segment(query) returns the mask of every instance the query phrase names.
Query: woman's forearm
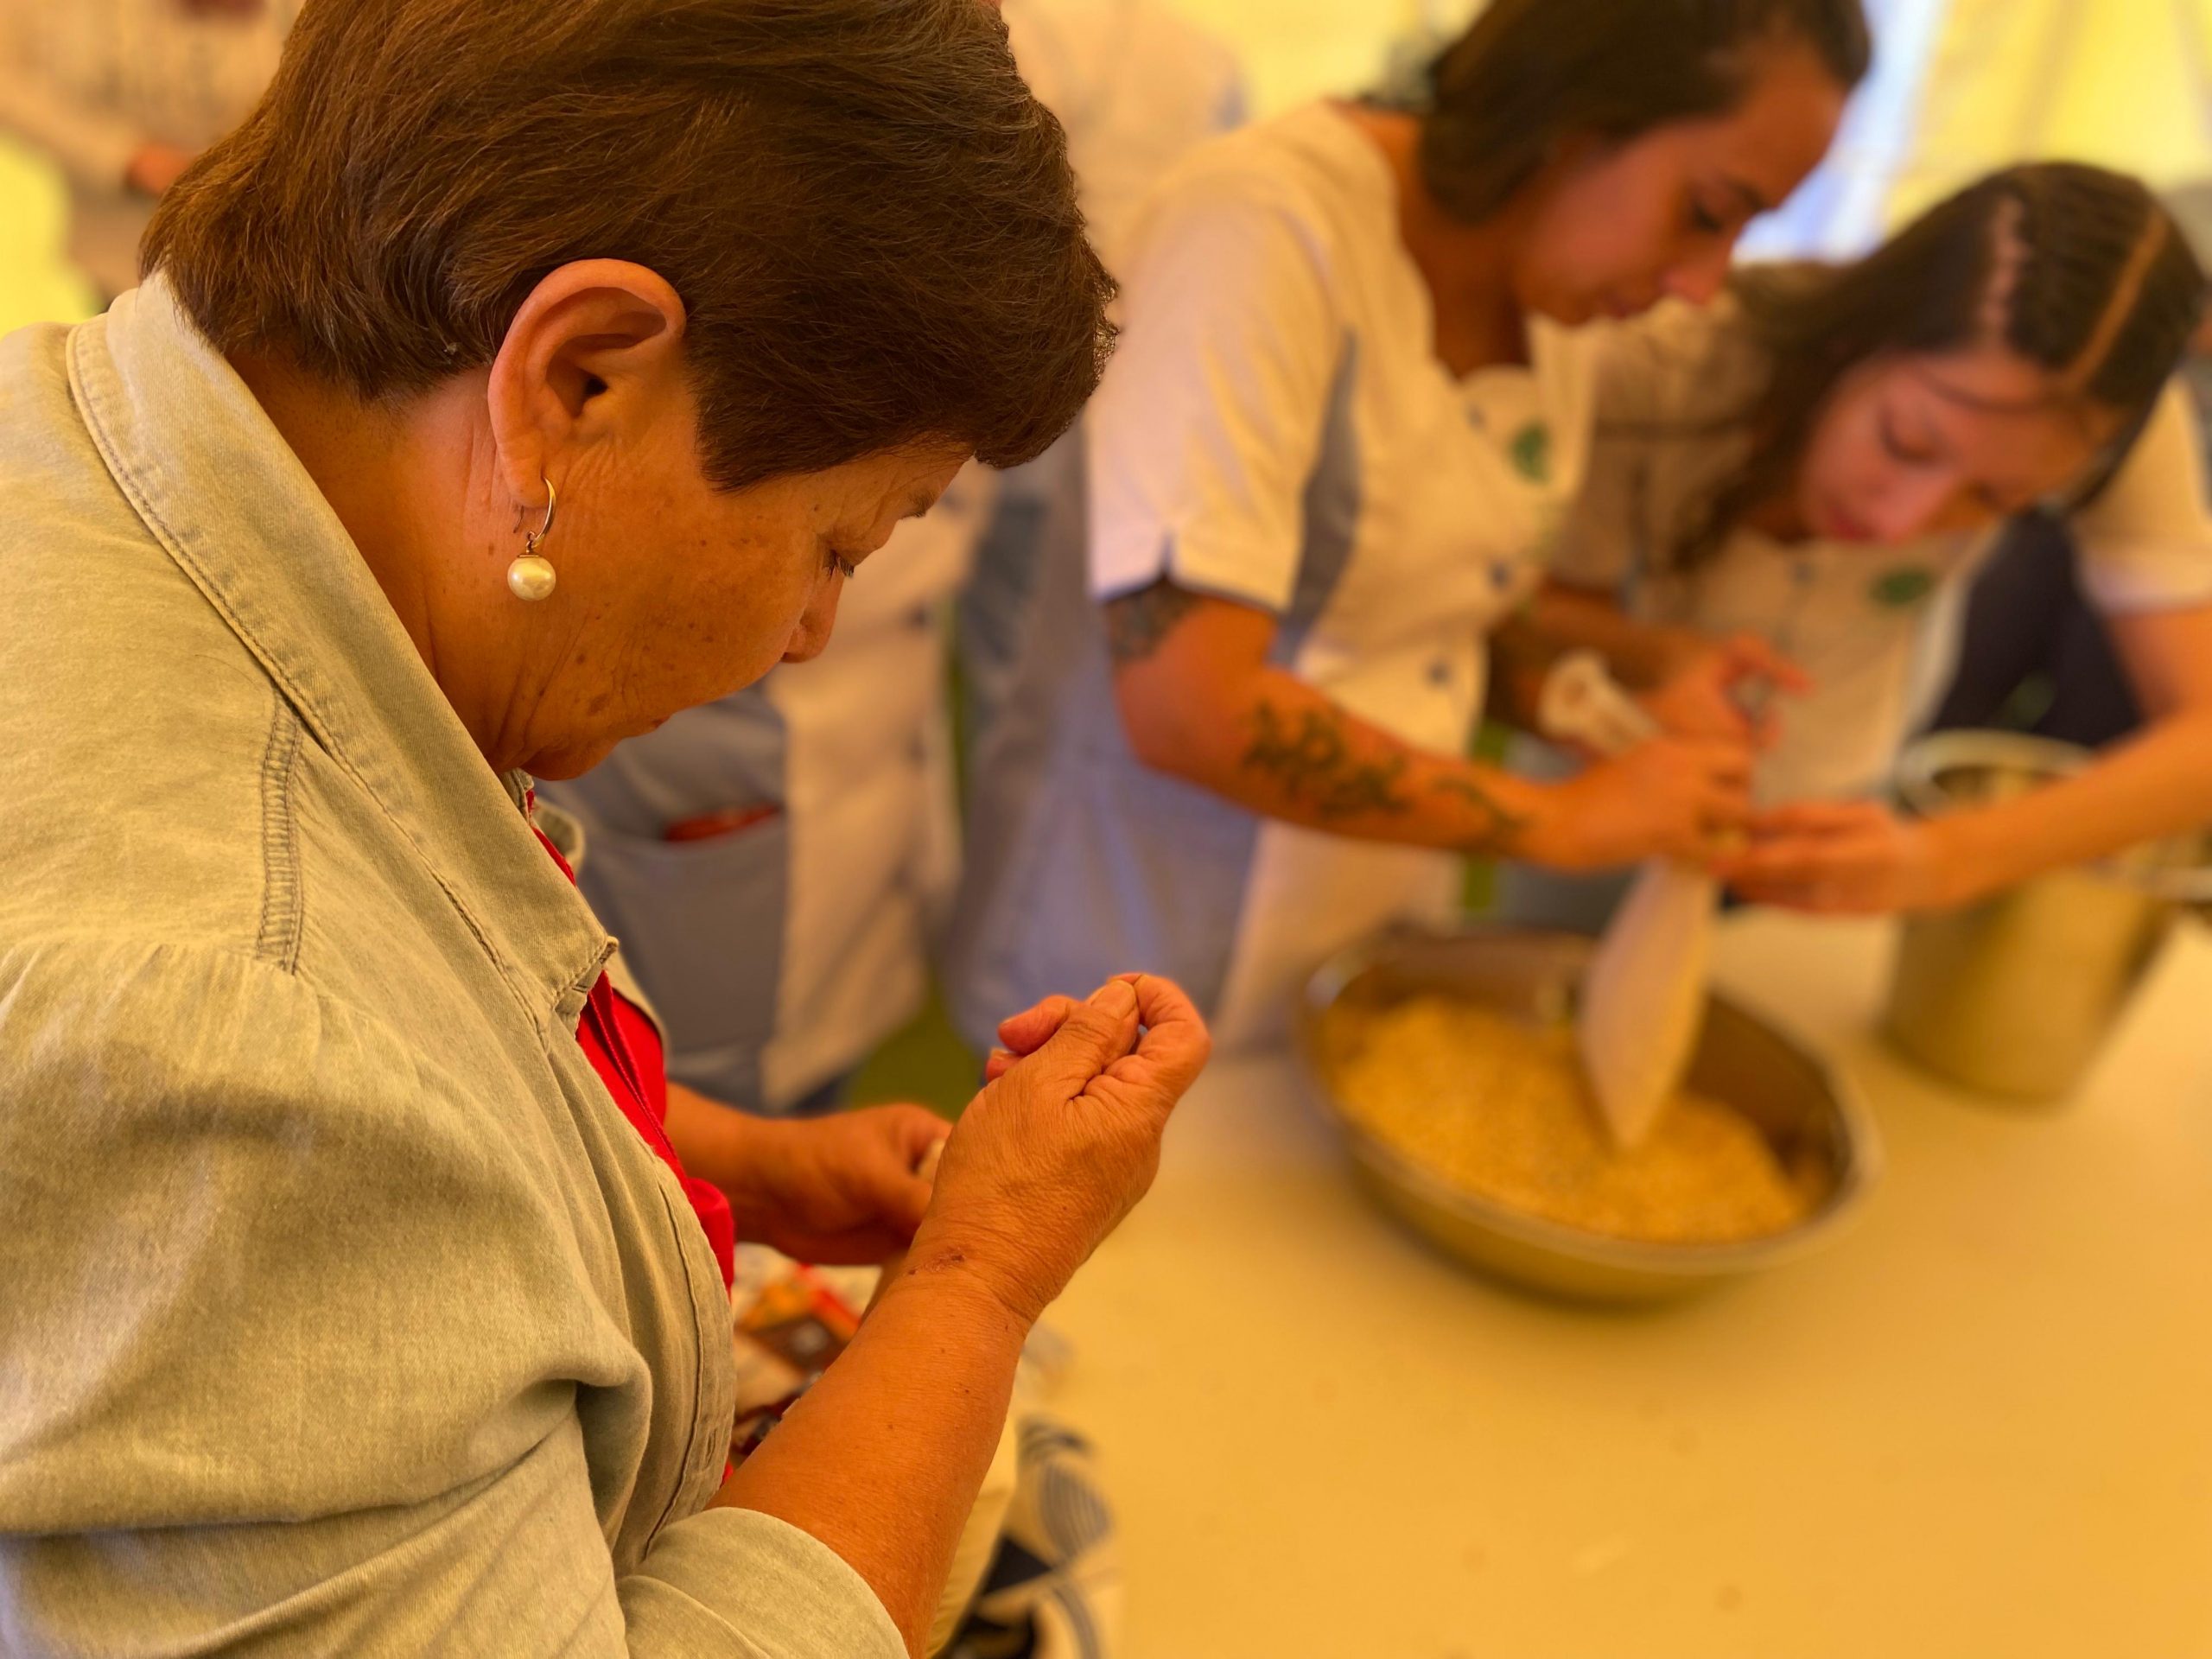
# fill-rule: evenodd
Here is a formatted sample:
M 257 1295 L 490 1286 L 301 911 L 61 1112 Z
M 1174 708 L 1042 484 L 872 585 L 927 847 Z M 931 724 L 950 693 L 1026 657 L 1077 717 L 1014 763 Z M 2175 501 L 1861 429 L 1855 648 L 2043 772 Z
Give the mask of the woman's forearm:
M 1269 664 L 1278 623 L 1264 611 L 1190 592 L 1164 581 L 1107 602 L 1103 608 L 1119 714 L 1133 752 L 1149 768 L 1183 779 L 1255 813 L 1350 837 L 1492 855 L 1522 853 L 1529 817 L 1544 798 L 1540 787 L 1465 758 L 1414 746 L 1354 715 L 1318 689 Z
M 1560 868 L 1601 868 L 1659 853 L 1706 857 L 1713 830 L 1742 822 L 1750 761 L 1741 742 L 1663 737 L 1560 784 L 1539 784 L 1457 753 L 1423 749 L 1355 715 L 1319 689 L 1271 664 L 1277 624 L 1267 613 L 1159 583 L 1106 605 L 1117 706 L 1132 751 L 1145 766 L 1196 785 L 1249 811 L 1335 836 L 1533 861 Z
M 1426 750 L 1355 716 L 1325 694 L 1281 670 L 1262 669 L 1214 688 L 1211 696 L 1176 701 L 1177 715 L 1131 731 L 1141 759 L 1261 815 L 1345 836 L 1493 855 L 1518 855 L 1541 806 L 1541 787 L 1470 759 Z
M 810 1534 L 836 1552 L 872 1586 L 915 1654 L 920 1654 L 959 1539 L 1001 1433 L 1027 1324 L 984 1287 L 954 1271 L 902 1275 L 888 1286 L 849 1347 L 723 1486 L 715 1503 L 772 1515 Z
M 1944 861 L 1955 874 L 1955 887 L 1968 899 L 1993 893 L 2052 869 L 2094 861 L 2139 844 L 2212 824 L 2212 710 L 2199 710 L 2159 721 L 2077 775 L 2024 796 L 1936 821 L 1931 829 L 1944 849 Z

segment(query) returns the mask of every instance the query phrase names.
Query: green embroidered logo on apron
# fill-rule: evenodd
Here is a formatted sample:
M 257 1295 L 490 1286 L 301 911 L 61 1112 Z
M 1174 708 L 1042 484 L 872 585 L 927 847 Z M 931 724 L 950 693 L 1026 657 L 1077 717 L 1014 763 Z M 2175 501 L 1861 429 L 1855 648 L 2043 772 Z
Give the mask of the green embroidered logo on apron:
M 1882 573 L 1869 585 L 1868 596 L 1876 605 L 1892 609 L 1903 609 L 1918 603 L 1930 593 L 1936 584 L 1935 572 L 1922 567 L 1902 567 Z
M 1548 481 L 1550 470 L 1550 435 L 1548 428 L 1542 422 L 1531 422 L 1519 431 L 1512 440 L 1510 452 L 1514 467 L 1529 481 L 1539 484 Z

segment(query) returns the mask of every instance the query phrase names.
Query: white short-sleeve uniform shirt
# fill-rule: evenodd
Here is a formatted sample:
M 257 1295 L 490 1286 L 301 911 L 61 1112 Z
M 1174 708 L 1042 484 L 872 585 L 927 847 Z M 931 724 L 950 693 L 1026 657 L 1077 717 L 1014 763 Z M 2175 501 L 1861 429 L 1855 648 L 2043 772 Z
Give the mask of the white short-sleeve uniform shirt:
M 1679 569 L 1672 553 L 1682 530 L 1743 463 L 1749 444 L 1740 417 L 1758 388 L 1763 368 L 1731 303 L 1698 311 L 1673 303 L 1641 320 L 1590 331 L 1603 342 L 1598 425 L 1584 490 L 1558 546 L 1554 574 L 1577 585 L 1619 590 L 1635 615 L 1715 635 L 1753 632 L 1794 657 L 1815 679 L 1811 694 L 1780 702 L 1781 740 L 1762 765 L 1758 792 L 1768 803 L 1865 794 L 1886 779 L 1900 744 L 1949 677 L 1958 607 L 1967 578 L 1996 543 L 1993 532 L 1942 535 L 1894 547 L 1814 541 L 1784 544 L 1756 531 L 1738 529 L 1691 569 Z M 2110 486 L 2070 521 L 2087 594 L 2108 615 L 2212 603 L 2212 536 L 2194 413 L 2180 385 L 2169 387 L 2142 436 Z
M 1085 420 L 1087 461 L 1069 494 L 1088 498 L 1044 536 L 1043 571 L 1020 574 L 1023 625 L 1003 629 L 1015 664 L 982 745 L 976 817 L 987 841 L 971 873 L 954 991 L 970 1033 L 1038 994 L 1082 988 L 1130 966 L 1181 975 L 1229 1043 L 1274 1032 L 1300 982 L 1332 952 L 1387 922 L 1446 919 L 1458 899 L 1459 861 L 1433 851 L 1357 842 L 1258 818 L 1192 786 L 1146 772 L 1128 753 L 1115 716 L 1098 603 L 1160 582 L 1261 608 L 1280 620 L 1275 660 L 1357 715 L 1425 748 L 1462 752 L 1483 702 L 1485 632 L 1534 588 L 1580 477 L 1592 412 L 1592 348 L 1583 337 L 1536 323 L 1528 363 L 1455 378 L 1435 356 L 1432 302 L 1400 236 L 1395 184 L 1382 153 L 1338 106 L 1318 104 L 1201 148 L 1138 213 L 1123 254 L 1123 338 Z

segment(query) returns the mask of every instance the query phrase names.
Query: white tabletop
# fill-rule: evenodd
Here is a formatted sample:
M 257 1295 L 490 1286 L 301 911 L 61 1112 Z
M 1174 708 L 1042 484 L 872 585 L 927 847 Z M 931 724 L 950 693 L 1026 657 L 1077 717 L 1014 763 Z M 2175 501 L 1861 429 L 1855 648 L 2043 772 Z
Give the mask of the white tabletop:
M 1718 951 L 1720 982 L 1841 1059 L 1879 1121 L 1889 1167 L 1859 1223 L 1821 1255 L 1709 1298 L 1641 1315 L 1573 1310 L 1496 1288 L 1406 1236 L 1355 1189 L 1281 1058 L 1220 1063 L 1181 1108 L 1154 1193 L 1080 1275 L 1051 1319 L 1078 1350 L 1058 1410 L 1096 1438 L 1122 1530 L 1130 1659 L 1959 1659 L 2212 1655 L 2212 945 L 2192 927 L 2177 938 L 2087 1088 L 2056 1111 L 1980 1104 L 1944 1090 L 1890 1054 L 1871 1032 L 1888 962 L 1888 928 L 1763 916 L 1731 923 Z

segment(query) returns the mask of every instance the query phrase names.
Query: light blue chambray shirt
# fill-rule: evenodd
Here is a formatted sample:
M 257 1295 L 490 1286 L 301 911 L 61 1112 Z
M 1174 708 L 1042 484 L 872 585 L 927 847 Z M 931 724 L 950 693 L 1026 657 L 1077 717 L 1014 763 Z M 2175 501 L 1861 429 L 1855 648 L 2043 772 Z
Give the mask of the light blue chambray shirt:
M 720 1482 L 733 1411 L 728 1306 L 713 1258 L 677 1185 L 602 1089 L 573 1036 L 582 1001 L 613 948 L 449 709 L 331 510 L 236 375 L 191 327 L 158 279 L 87 325 L 21 332 L 0 344 L 0 791 L 13 856 L 0 896 L 0 1650 L 44 1654 L 705 1653 L 845 1659 L 904 1655 L 896 1630 L 865 1582 L 823 1544 L 769 1516 L 703 1506 Z

